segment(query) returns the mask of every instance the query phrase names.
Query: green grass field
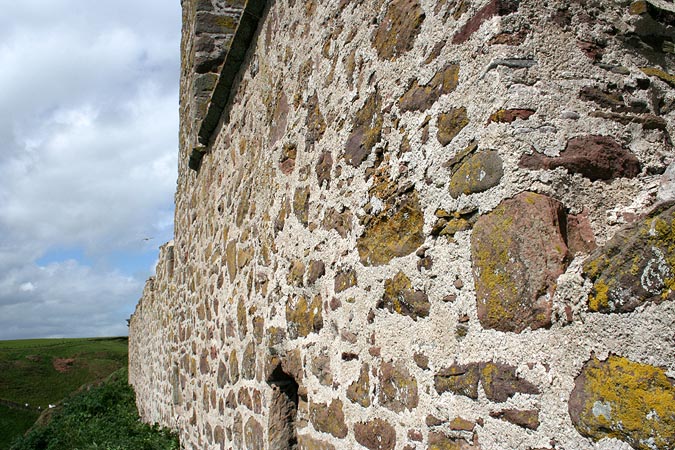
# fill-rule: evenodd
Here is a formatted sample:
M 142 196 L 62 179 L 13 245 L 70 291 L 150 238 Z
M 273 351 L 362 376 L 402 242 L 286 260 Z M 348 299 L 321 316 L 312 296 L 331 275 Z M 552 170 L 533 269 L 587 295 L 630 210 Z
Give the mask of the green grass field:
M 105 378 L 118 369 L 127 365 L 128 349 L 128 341 L 126 337 L 114 338 L 66 339 L 51 339 L 0 341 L 0 450 L 5 450 L 14 438 L 22 434 L 32 425 L 39 414 L 38 407 L 43 410 L 51 404 L 56 404 L 83 385 Z M 14 407 L 9 407 L 13 404 L 29 405 L 29 409 Z

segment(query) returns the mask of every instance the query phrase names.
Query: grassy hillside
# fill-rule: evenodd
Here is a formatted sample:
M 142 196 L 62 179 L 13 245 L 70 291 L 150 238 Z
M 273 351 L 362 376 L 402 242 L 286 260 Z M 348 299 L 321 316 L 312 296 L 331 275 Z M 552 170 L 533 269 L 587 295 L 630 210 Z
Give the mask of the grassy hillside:
M 80 449 L 123 450 L 179 450 L 179 443 L 177 437 L 166 430 L 162 430 L 140 422 L 135 403 L 135 393 L 127 383 L 128 376 L 127 369 L 123 368 L 117 371 L 104 382 L 88 389 L 84 389 L 67 398 L 63 405 L 55 410 L 51 419 L 46 425 L 35 427 L 24 437 L 15 442 L 10 450 L 57 450 Z
M 126 337 L 114 338 L 17 340 L 13 341 L 0 341 L 0 450 L 5 450 L 14 438 L 24 433 L 50 404 L 56 404 L 83 385 L 105 378 L 118 369 L 127 366 L 128 342 Z

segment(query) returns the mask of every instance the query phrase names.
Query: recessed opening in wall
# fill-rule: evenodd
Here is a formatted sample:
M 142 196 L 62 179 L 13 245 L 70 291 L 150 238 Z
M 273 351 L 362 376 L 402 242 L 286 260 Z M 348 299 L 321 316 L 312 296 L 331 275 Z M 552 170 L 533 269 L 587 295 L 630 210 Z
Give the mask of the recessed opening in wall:
M 177 363 L 174 363 L 172 367 L 171 381 L 172 387 L 172 400 L 174 406 L 181 404 L 182 400 L 181 391 L 179 371 L 179 367 Z
M 268 383 L 272 389 L 272 396 L 270 404 L 268 428 L 269 444 L 269 449 L 290 450 L 297 450 L 296 422 L 298 406 L 298 385 L 294 378 L 283 371 L 281 366 L 277 366 L 268 379 Z

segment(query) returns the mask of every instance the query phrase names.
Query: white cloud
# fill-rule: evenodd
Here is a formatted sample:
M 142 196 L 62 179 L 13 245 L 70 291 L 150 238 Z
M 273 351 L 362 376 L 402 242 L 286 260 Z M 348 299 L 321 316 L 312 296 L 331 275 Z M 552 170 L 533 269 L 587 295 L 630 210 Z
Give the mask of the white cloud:
M 29 282 L 24 282 L 26 283 L 22 283 L 19 287 L 19 290 L 23 292 L 31 292 L 35 291 L 36 287 L 33 283 Z
M 147 271 L 129 274 L 129 260 L 171 238 L 177 155 L 180 12 L 179 1 L 85 0 L 24 0 L 3 5 L 0 27 L 0 167 L 0 287 L 0 338 L 64 335 L 100 335 L 126 332 L 123 316 L 129 316 L 140 294 Z M 63 248 L 80 248 L 92 263 L 70 260 L 41 266 L 35 262 L 48 252 Z M 156 238 L 151 242 L 142 241 L 147 235 Z M 89 318 L 83 324 L 82 312 Z
M 0 283 L 0 297 L 3 301 L 0 318 L 0 339 L 28 338 L 38 336 L 47 337 L 94 336 L 106 335 L 110 336 L 123 335 L 127 332 L 125 319 L 133 312 L 133 302 L 129 303 L 129 298 L 135 296 L 142 287 L 142 281 L 115 272 L 101 273 L 71 260 L 63 263 L 53 263 L 45 267 L 27 266 L 18 268 L 13 277 L 19 278 L 31 276 L 34 281 L 21 283 L 18 289 L 14 288 L 9 290 L 6 284 Z

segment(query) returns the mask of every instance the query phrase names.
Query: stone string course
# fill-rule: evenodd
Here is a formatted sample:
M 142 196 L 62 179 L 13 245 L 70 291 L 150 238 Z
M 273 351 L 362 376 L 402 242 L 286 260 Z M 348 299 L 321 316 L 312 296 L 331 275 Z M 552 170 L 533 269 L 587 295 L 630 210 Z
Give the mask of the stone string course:
M 208 142 L 199 142 L 198 134 L 220 76 L 230 73 L 226 57 L 247 1 L 183 0 L 180 156 L 174 239 L 160 249 L 159 263 L 130 321 L 130 376 L 143 420 L 179 430 L 184 449 L 420 450 L 481 449 L 486 450 L 675 449 L 675 170 L 672 137 L 675 132 L 675 5 L 674 1 L 528 0 L 268 0 L 238 75 L 234 79 L 226 113 Z M 193 149 L 206 143 L 198 172 L 187 167 Z

